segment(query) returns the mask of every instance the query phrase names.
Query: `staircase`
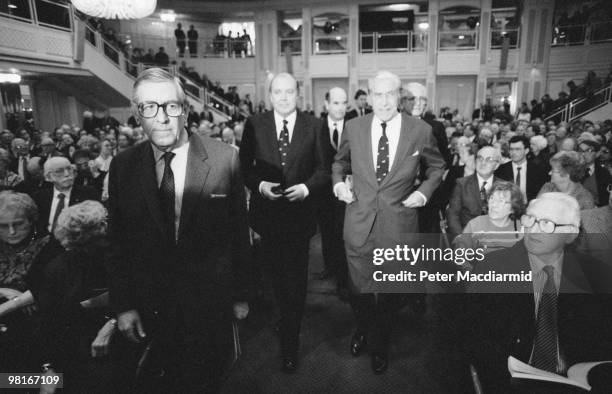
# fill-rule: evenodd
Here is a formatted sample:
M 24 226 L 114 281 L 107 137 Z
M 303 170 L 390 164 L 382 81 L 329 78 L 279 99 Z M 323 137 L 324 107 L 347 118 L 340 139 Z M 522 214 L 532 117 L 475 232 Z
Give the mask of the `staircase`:
M 594 122 L 607 119 L 612 119 L 612 84 L 609 84 L 596 91 L 586 97 L 579 98 L 572 101 L 564 106 L 559 108 L 554 112 L 543 120 L 547 121 L 552 120 L 556 123 L 563 121 L 570 123 L 575 120 L 583 118 Z

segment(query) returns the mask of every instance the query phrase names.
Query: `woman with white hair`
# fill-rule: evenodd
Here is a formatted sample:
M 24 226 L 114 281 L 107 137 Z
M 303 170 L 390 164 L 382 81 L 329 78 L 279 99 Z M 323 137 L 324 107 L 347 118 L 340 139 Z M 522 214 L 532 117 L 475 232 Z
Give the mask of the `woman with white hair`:
M 530 138 L 530 151 L 527 157 L 529 161 L 532 160 L 535 164 L 548 166 L 549 157 L 550 159 L 548 148 L 548 141 L 544 136 L 540 135 L 536 135 Z
M 59 216 L 54 234 L 66 251 L 48 263 L 44 273 L 39 299 L 42 327 L 41 333 L 43 357 L 43 368 L 48 376 L 59 372 L 64 373 L 64 393 L 107 393 L 112 392 L 110 376 L 111 366 L 108 360 L 100 358 L 108 353 L 108 346 L 116 328 L 116 321 L 105 317 L 110 314 L 107 308 L 108 301 L 106 263 L 110 249 L 105 237 L 107 229 L 107 211 L 100 203 L 89 200 L 64 209 Z M 47 387 L 42 392 L 50 393 L 54 391 Z

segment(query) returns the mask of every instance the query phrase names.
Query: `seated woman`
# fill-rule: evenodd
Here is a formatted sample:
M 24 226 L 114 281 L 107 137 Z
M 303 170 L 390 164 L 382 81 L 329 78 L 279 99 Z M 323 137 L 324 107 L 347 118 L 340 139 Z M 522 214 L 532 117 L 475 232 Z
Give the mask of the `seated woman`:
M 551 172 L 550 170 L 551 181 L 544 184 L 538 194 L 538 198 L 542 193 L 553 192 L 561 192 L 569 195 L 575 198 L 578 202 L 581 210 L 595 208 L 594 197 L 581 183 L 586 170 L 586 165 L 582 155 L 574 151 L 562 151 L 555 154 L 550 160 Z
M 33 199 L 26 194 L 3 190 L 0 194 L 0 322 L 3 326 L 0 336 L 0 371 L 19 370 L 32 370 L 28 366 L 33 360 L 35 347 L 32 342 L 36 328 L 36 318 L 31 316 L 34 300 L 31 290 L 37 270 L 58 253 L 62 248 L 56 243 L 50 240 L 50 236 L 38 237 L 36 233 L 36 224 L 38 217 L 38 211 Z M 23 313 L 8 314 L 23 308 L 29 308 Z
M 54 259 L 46 267 L 40 291 L 39 304 L 42 330 L 43 369 L 47 374 L 64 373 L 64 393 L 105 393 L 114 392 L 110 385 L 110 364 L 107 359 L 99 357 L 106 355 L 111 337 L 115 331 L 116 320 L 107 318 L 107 286 L 106 263 L 109 250 L 109 246 L 105 238 L 107 226 L 105 209 L 100 203 L 93 201 L 85 201 L 70 207 L 65 208 L 59 216 L 54 234 L 66 251 Z M 49 393 L 54 391 L 47 387 L 44 392 Z
M 512 246 L 523 237 L 519 224 L 520 218 L 525 209 L 525 203 L 520 188 L 512 182 L 502 181 L 496 181 L 492 186 L 488 198 L 488 213 L 477 217 L 469 221 L 461 234 L 455 238 L 453 244 L 454 248 L 484 248 L 486 253 Z

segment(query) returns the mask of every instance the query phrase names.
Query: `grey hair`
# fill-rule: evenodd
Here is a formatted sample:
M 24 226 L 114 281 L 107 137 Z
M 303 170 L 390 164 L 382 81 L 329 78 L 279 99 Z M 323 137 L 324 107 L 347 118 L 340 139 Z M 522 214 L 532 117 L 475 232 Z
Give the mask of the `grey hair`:
M 22 215 L 31 224 L 35 224 L 38 219 L 38 209 L 33 199 L 28 195 L 24 193 L 20 193 L 10 190 L 7 190 L 0 192 L 0 211 L 7 212 L 13 212 L 18 217 Z
M 531 201 L 528 208 L 533 208 L 534 205 L 540 203 L 545 203 L 556 206 L 561 206 L 563 209 L 563 213 L 566 223 L 574 225 L 578 229 L 580 225 L 580 221 L 581 217 L 579 204 L 576 198 L 565 193 L 559 192 L 548 192 L 542 194 L 535 199 Z
M 155 67 L 155 68 L 146 69 L 140 73 L 134 83 L 132 93 L 132 106 L 135 111 L 138 104 L 137 89 L 143 82 L 155 82 L 159 83 L 168 82 L 175 83 L 179 97 L 179 101 L 186 105 L 187 105 L 187 101 L 183 85 L 178 77 L 174 76 L 164 69 Z
M 78 204 L 63 209 L 58 218 L 54 234 L 58 241 L 67 249 L 73 249 L 87 245 L 92 241 L 105 235 L 107 228 L 107 211 L 101 203 L 91 200 L 87 200 Z
M 372 91 L 377 80 L 390 80 L 394 86 L 394 90 L 397 90 L 398 94 L 401 88 L 401 81 L 399 77 L 395 74 L 388 71 L 383 70 L 377 72 L 372 78 L 368 80 L 368 87 L 370 91 Z
M 548 145 L 548 143 L 547 139 L 543 136 L 539 135 L 534 135 L 536 136 L 531 137 L 530 142 L 537 146 L 537 147 L 541 150 L 545 149 Z

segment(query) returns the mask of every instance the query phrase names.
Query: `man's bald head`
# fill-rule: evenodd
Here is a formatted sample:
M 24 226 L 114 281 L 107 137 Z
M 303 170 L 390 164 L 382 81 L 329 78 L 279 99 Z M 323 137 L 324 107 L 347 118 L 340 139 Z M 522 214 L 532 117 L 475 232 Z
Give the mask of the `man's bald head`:
M 345 90 L 339 87 L 332 87 L 327 93 L 325 99 L 325 105 L 328 116 L 331 120 L 336 121 L 342 121 L 345 116 L 348 104 L 348 98 L 347 94 Z
M 284 117 L 288 116 L 296 110 L 297 104 L 298 87 L 296 79 L 291 74 L 285 73 L 280 73 L 271 80 L 270 87 L 270 100 L 275 111 L 279 114 Z

